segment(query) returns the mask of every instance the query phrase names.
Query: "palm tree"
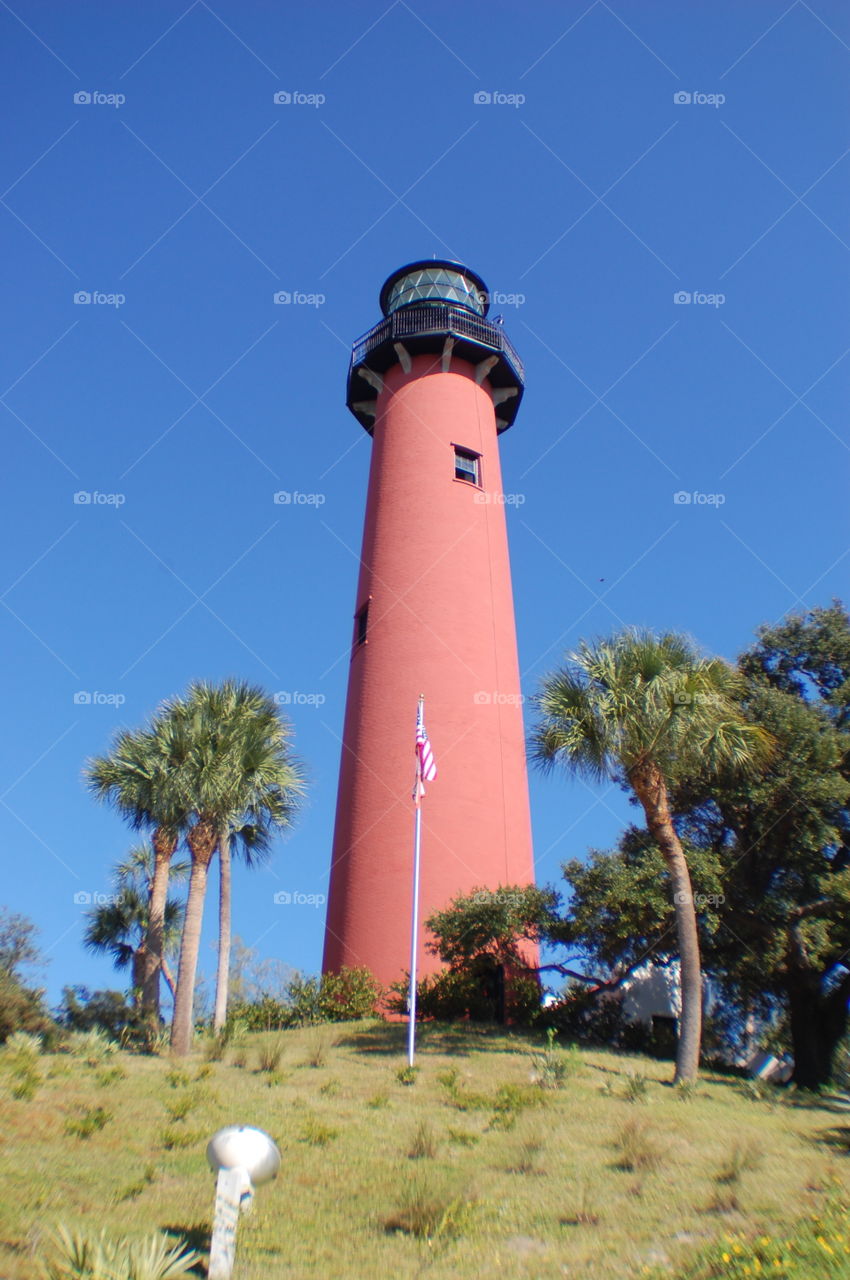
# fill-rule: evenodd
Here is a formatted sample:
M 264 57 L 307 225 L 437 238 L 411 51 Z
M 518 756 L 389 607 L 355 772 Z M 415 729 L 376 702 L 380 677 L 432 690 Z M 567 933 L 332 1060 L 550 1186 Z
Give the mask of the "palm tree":
M 88 922 L 83 941 L 91 951 L 111 953 L 116 970 L 131 968 L 131 987 L 134 1003 L 143 1005 L 141 994 L 146 968 L 150 891 L 155 865 L 155 857 L 151 845 L 140 845 L 131 850 L 126 859 L 116 867 L 113 882 L 118 892 L 111 901 L 97 906 L 87 914 Z M 176 944 L 179 939 L 183 913 L 182 905 L 172 899 L 167 899 L 164 910 L 163 953 L 161 960 L 162 972 L 173 998 L 175 991 L 174 981 L 165 957 L 165 949 Z M 189 867 L 181 865 L 170 868 L 172 877 L 184 875 Z
M 218 1006 L 226 1010 L 230 939 L 230 843 L 235 839 L 246 852 L 263 853 L 274 831 L 290 825 L 304 786 L 301 769 L 290 749 L 291 733 L 273 700 L 259 688 L 229 679 L 218 686 L 200 682 L 191 685 L 185 698 L 173 700 L 162 713 L 182 739 L 183 749 L 172 782 L 176 794 L 187 797 L 190 811 L 186 840 L 191 858 L 191 870 L 180 956 L 171 1043 L 175 1054 L 186 1054 L 191 1046 L 195 984 L 204 904 L 209 867 L 216 850 L 224 850 L 222 881 L 221 923 Z
M 666 863 L 672 889 L 681 971 L 681 1014 L 675 1076 L 677 1083 L 695 1079 L 698 1072 L 702 1013 L 702 980 L 696 915 L 688 864 L 670 812 L 670 789 L 677 782 L 696 773 L 715 775 L 723 768 L 746 772 L 767 761 L 773 742 L 762 729 L 746 721 L 739 702 L 743 678 L 722 660 L 701 658 L 687 637 L 629 629 L 610 638 L 582 645 L 568 656 L 565 666 L 545 678 L 535 702 L 541 716 L 531 738 L 531 754 L 542 767 L 562 766 L 596 781 L 612 776 L 630 788 L 643 808 L 648 829 Z
M 229 990 L 231 940 L 232 896 L 232 851 L 234 846 L 249 868 L 253 868 L 267 857 L 269 844 L 269 831 L 264 827 L 246 824 L 234 831 L 227 822 L 222 828 L 218 843 L 220 876 L 219 891 L 219 934 L 215 999 L 213 1021 L 213 1031 L 221 1031 L 226 1021 Z
M 170 864 L 187 821 L 186 803 L 175 787 L 175 768 L 182 756 L 183 744 L 174 726 L 160 715 L 145 730 L 119 731 L 108 754 L 89 761 L 85 772 L 90 790 L 98 800 L 109 803 L 128 821 L 133 829 L 150 831 L 154 859 L 147 910 L 147 931 L 141 977 L 142 1007 L 158 1017 L 166 907 Z

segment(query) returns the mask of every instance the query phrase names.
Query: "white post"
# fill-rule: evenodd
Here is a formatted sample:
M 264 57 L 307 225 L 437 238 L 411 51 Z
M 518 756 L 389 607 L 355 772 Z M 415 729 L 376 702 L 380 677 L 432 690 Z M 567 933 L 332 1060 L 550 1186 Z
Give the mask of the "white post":
M 241 1196 L 244 1189 L 247 1175 L 243 1169 L 237 1168 L 232 1169 L 220 1168 L 217 1178 L 215 1206 L 208 1273 L 209 1280 L 230 1280 L 235 1262 L 236 1238 Z
M 409 1021 L 408 1032 L 408 1066 L 414 1067 L 417 984 L 417 947 L 419 904 L 421 826 L 422 760 L 419 741 L 420 727 L 423 723 L 424 713 L 424 695 L 420 695 L 417 708 L 416 733 L 416 773 L 413 795 L 415 806 L 414 837 L 414 852 L 411 941 L 410 984 L 408 1004 Z
M 413 900 L 412 911 L 411 951 L 410 974 L 408 1046 L 408 1064 L 412 1067 L 414 1063 L 417 983 L 417 946 L 419 902 L 420 856 L 421 828 L 421 808 L 419 792 L 420 778 L 417 771 L 416 800 L 414 838 Z

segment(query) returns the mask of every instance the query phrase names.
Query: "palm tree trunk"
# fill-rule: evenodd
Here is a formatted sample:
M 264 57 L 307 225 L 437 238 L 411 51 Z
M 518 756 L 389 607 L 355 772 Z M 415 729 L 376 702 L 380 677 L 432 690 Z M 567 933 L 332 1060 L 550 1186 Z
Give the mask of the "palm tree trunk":
M 193 1009 L 198 958 L 208 871 L 216 843 L 216 833 L 211 823 L 201 820 L 190 830 L 187 839 L 191 855 L 191 870 L 181 944 L 177 984 L 171 1033 L 171 1050 L 175 1055 L 183 1056 L 189 1053 L 193 1036 Z
M 681 1010 L 674 1083 L 692 1082 L 698 1077 L 702 1023 L 702 979 L 697 922 L 690 875 L 686 858 L 671 818 L 667 785 L 659 769 L 651 764 L 630 772 L 629 780 L 644 810 L 648 829 L 663 856 L 671 881 L 680 960 Z
M 153 873 L 149 890 L 148 926 L 144 944 L 145 960 L 143 972 L 141 1004 L 144 1011 L 154 1014 L 158 1018 L 160 1014 L 160 975 L 163 953 L 164 916 L 167 898 L 170 862 L 178 842 L 160 827 L 153 832 L 152 843 L 154 855 Z
M 164 954 L 162 960 L 162 975 L 165 980 L 170 992 L 173 1002 L 175 998 L 176 988 L 174 977 L 171 971 Z
M 143 944 L 133 952 L 131 967 L 131 977 L 132 1003 L 135 1008 L 140 1008 L 140 998 L 147 957 Z
M 231 899 L 232 871 L 230 851 L 230 834 L 226 825 L 222 830 L 219 842 L 220 874 L 219 929 L 218 963 L 213 1028 L 218 1033 L 226 1023 L 229 983 L 229 974 L 231 943 Z

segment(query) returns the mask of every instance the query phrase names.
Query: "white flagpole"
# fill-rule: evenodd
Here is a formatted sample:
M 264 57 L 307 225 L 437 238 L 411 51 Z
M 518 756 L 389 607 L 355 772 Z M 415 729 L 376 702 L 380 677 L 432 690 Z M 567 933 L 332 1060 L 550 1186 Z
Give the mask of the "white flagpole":
M 421 827 L 421 761 L 417 745 L 417 764 L 415 788 L 414 851 L 411 941 L 410 982 L 408 1005 L 409 1020 L 408 1033 L 408 1066 L 414 1066 L 417 983 L 417 946 L 419 902 Z M 423 716 L 424 696 L 420 696 L 417 714 L 417 728 Z

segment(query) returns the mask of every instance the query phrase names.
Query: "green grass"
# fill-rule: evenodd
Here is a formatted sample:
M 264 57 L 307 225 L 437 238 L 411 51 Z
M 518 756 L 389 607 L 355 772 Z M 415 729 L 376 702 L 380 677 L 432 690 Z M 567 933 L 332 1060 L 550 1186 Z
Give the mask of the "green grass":
M 205 1161 L 206 1140 L 228 1122 L 258 1125 L 278 1140 L 284 1160 L 278 1181 L 257 1191 L 254 1214 L 240 1222 L 236 1280 L 265 1280 L 279 1276 L 347 1280 L 386 1274 L 396 1280 L 468 1280 L 493 1273 L 528 1280 L 637 1280 L 641 1277 L 738 1276 L 751 1258 L 795 1237 L 794 1221 L 818 1214 L 827 1225 L 817 1229 L 832 1250 L 844 1249 L 827 1207 L 829 1196 L 850 1194 L 847 1118 L 827 1099 L 751 1098 L 740 1081 L 707 1073 L 686 1103 L 670 1084 L 671 1064 L 601 1051 L 582 1051 L 557 1088 L 539 1085 L 543 1037 L 470 1027 L 425 1027 L 420 1034 L 415 1087 L 403 1087 L 405 1026 L 362 1023 L 338 1027 L 318 1044 L 315 1028 L 252 1036 L 204 1064 L 205 1045 L 185 1062 L 119 1053 L 107 1090 L 82 1056 L 46 1055 L 37 1060 L 41 1081 L 33 1098 L 14 1098 L 16 1075 L 0 1061 L 0 1275 L 5 1280 L 40 1280 L 44 1242 L 59 1224 L 142 1240 L 157 1228 L 172 1243 L 207 1250 L 215 1183 Z M 799 1233 L 792 1280 L 824 1280 L 834 1258 L 804 1224 Z M 280 1041 L 289 1072 L 279 1077 L 233 1065 L 246 1048 L 252 1066 L 264 1052 L 273 1057 Z

